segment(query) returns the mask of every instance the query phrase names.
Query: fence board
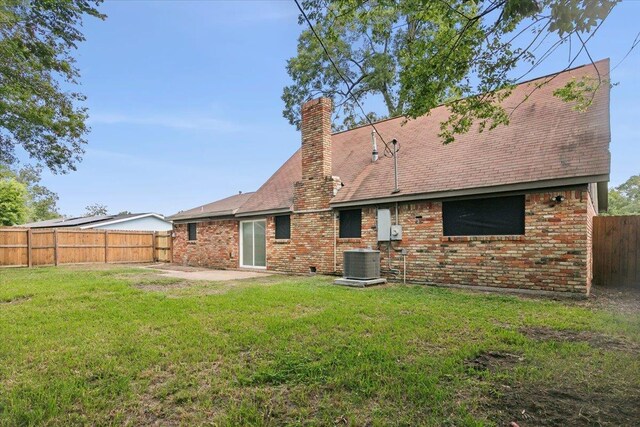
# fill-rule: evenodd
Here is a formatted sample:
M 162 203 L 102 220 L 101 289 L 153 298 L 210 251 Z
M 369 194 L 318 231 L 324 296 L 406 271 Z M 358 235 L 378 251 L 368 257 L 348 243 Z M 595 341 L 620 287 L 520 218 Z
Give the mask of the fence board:
M 640 216 L 608 216 L 608 217 L 594 217 L 593 249 L 594 265 L 594 284 L 599 286 L 622 287 L 635 287 L 640 288 Z
M 46 229 L 32 230 L 12 227 L 10 228 L 0 228 L 0 266 L 30 266 L 72 264 L 104 263 L 109 262 L 138 263 L 151 262 L 158 260 L 167 262 L 171 260 L 171 232 L 155 232 L 90 230 L 68 229 Z
M 28 265 L 28 258 L 27 254 L 28 250 L 27 234 L 26 231 L 19 232 L 16 230 L 11 230 L 10 232 L 0 233 L 0 265 L 23 266 Z

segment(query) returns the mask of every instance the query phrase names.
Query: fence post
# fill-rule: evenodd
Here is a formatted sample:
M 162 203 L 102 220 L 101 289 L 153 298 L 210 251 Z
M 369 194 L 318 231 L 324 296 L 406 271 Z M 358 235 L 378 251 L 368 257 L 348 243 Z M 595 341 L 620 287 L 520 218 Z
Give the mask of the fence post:
M 28 260 L 27 261 L 28 267 L 32 267 L 32 230 L 30 227 L 27 231 L 27 256 Z
M 108 230 L 105 230 L 104 233 L 104 250 L 105 252 L 104 257 L 104 261 L 106 265 L 108 262 L 108 248 L 109 250 L 108 243 Z
M 54 242 L 54 266 L 58 266 L 59 262 L 59 258 L 58 237 L 58 230 L 54 228 L 53 232 Z
M 156 243 L 157 236 L 157 232 L 153 231 L 152 234 L 152 262 L 156 262 L 157 258 L 157 241 Z

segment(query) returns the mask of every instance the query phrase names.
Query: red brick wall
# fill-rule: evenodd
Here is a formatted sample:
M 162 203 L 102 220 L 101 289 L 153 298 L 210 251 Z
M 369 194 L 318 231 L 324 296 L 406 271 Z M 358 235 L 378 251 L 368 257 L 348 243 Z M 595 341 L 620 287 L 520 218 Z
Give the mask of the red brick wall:
M 293 273 L 309 273 L 311 266 L 320 274 L 342 273 L 342 254 L 344 250 L 370 247 L 381 251 L 381 267 L 387 277 L 395 277 L 388 271 L 389 267 L 397 272 L 397 279 L 402 277 L 402 258 L 398 250 L 405 247 L 409 252 L 407 259 L 407 280 L 425 283 L 499 287 L 583 293 L 588 292 L 591 280 L 591 225 L 595 210 L 586 189 L 527 194 L 525 208 L 525 236 L 442 237 L 442 202 L 427 201 L 398 204 L 399 223 L 403 226 L 403 241 L 393 242 L 391 251 L 386 243 L 378 244 L 376 225 L 377 207 L 363 207 L 362 212 L 362 237 L 358 239 L 342 239 L 338 237 L 339 221 L 331 211 L 291 214 L 291 239 L 275 240 L 275 217 L 267 217 L 267 265 L 269 270 Z M 176 224 L 173 255 L 175 263 L 216 268 L 238 268 L 238 220 L 220 220 L 198 223 L 198 238 L 196 242 L 187 242 L 187 224 Z M 563 195 L 566 199 L 558 204 L 551 200 L 558 195 Z M 394 205 L 381 206 L 391 208 L 394 218 Z
M 239 247 L 238 234 L 238 221 L 233 219 L 202 222 L 197 222 L 197 240 L 193 242 L 188 242 L 187 225 L 183 223 L 174 224 L 173 253 L 173 262 L 181 265 L 198 266 L 222 269 L 238 268 Z
M 441 203 L 425 201 L 399 204 L 399 222 L 403 228 L 403 241 L 394 242 L 389 258 L 387 243 L 378 244 L 375 230 L 376 208 L 363 208 L 362 238 L 338 242 L 338 272 L 342 270 L 342 250 L 370 246 L 381 250 L 381 268 L 398 270 L 398 278 L 402 278 L 402 258 L 398 250 L 405 247 L 409 252 L 407 259 L 407 280 L 425 283 L 502 287 L 567 292 L 587 292 L 589 281 L 590 246 L 588 236 L 589 194 L 585 190 L 558 191 L 526 195 L 525 236 L 487 236 L 468 238 L 445 238 L 442 234 L 442 218 Z M 551 203 L 551 199 L 557 195 L 564 195 L 565 201 L 559 204 Z M 383 206 L 392 208 L 392 220 L 394 216 L 394 206 Z
M 268 269 L 278 271 L 296 273 L 309 273 L 314 266 L 318 274 L 330 274 L 334 272 L 333 258 L 334 248 L 334 239 L 333 214 L 330 210 L 322 212 L 291 214 L 291 240 L 275 240 L 275 227 L 273 218 L 269 218 L 267 222 L 267 261 Z

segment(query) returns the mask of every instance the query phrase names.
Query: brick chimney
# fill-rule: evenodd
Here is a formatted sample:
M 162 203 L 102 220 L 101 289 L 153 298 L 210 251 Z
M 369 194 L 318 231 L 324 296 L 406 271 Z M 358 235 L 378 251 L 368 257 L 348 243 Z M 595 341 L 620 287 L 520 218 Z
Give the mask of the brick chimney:
M 329 207 L 329 202 L 341 185 L 339 178 L 332 176 L 332 146 L 331 127 L 332 101 L 328 98 L 318 98 L 302 104 L 301 113 L 302 118 L 301 122 L 302 144 L 301 151 L 302 173 L 302 180 L 295 183 L 294 204 L 294 210 L 324 209 Z

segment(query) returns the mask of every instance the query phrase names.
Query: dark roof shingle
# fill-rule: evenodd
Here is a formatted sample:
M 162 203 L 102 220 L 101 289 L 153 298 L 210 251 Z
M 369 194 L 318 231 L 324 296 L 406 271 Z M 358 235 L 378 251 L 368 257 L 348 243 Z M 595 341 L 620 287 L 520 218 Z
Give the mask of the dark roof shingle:
M 400 195 L 439 193 L 457 190 L 484 188 L 524 183 L 532 183 L 569 178 L 608 176 L 610 169 L 609 89 L 605 82 L 595 94 L 592 105 L 584 112 L 575 111 L 571 105 L 554 96 L 553 92 L 575 78 L 586 76 L 597 79 L 598 73 L 594 65 L 590 64 L 559 73 L 554 77 L 544 77 L 518 85 L 502 105 L 512 114 L 509 125 L 478 133 L 476 128 L 465 134 L 457 136 L 454 143 L 444 145 L 438 135 L 441 123 L 448 118 L 449 111 L 444 105 L 433 109 L 429 114 L 407 122 L 401 117 L 378 122 L 376 128 L 386 141 L 397 139 L 402 147 L 398 154 Z M 393 159 L 381 156 L 375 164 L 371 162 L 371 126 L 364 126 L 332 135 L 333 175 L 341 178 L 344 186 L 332 200 L 332 204 L 345 203 L 393 197 L 394 181 Z M 238 214 L 291 208 L 293 201 L 293 184 L 302 177 L 300 149 L 238 210 Z M 602 60 L 595 64 L 600 75 L 609 75 L 609 60 Z M 535 85 L 547 79 L 547 84 L 537 90 Z M 379 138 L 379 149 L 383 148 Z M 520 103 L 528 95 L 526 102 Z

